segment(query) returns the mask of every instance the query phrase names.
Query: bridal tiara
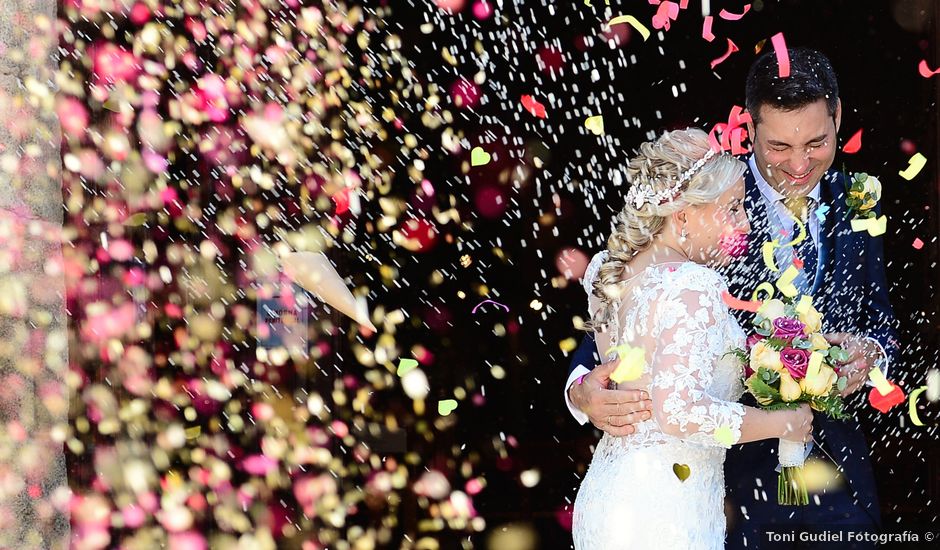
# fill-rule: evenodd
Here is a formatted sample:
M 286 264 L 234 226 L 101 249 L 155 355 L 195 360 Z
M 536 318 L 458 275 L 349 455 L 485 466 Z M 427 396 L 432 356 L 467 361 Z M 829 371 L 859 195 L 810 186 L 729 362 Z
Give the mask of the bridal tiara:
M 696 172 L 702 168 L 707 161 L 716 155 L 715 149 L 709 149 L 707 153 L 700 159 L 695 162 L 690 168 L 682 173 L 677 181 L 672 187 L 660 190 L 654 190 L 652 184 L 638 184 L 631 187 L 627 195 L 627 203 L 632 202 L 636 209 L 640 208 L 646 203 L 661 205 L 674 199 L 680 192 L 685 183 L 687 183 Z

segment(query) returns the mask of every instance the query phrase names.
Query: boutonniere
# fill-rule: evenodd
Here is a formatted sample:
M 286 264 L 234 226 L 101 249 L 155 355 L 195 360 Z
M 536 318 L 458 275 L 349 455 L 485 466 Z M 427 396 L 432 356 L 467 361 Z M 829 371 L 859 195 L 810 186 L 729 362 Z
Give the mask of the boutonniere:
M 853 215 L 853 219 L 867 219 L 875 217 L 874 209 L 882 195 L 882 186 L 878 178 L 862 172 L 863 173 L 854 173 L 850 176 L 846 176 L 846 203 L 849 213 Z

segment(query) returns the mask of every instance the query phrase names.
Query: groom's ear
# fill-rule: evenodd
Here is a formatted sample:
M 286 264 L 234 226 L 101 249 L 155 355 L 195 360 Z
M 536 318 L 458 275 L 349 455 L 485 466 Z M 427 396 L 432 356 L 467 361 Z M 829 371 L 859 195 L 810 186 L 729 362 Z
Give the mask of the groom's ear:
M 751 120 L 746 123 L 746 128 L 748 133 L 748 137 L 752 144 L 756 143 L 755 142 L 755 137 L 756 121 L 755 123 L 756 116 L 749 111 L 744 111 L 749 114 Z
M 834 116 L 834 120 L 836 133 L 837 135 L 841 125 L 842 107 L 841 98 L 837 98 L 837 104 Z

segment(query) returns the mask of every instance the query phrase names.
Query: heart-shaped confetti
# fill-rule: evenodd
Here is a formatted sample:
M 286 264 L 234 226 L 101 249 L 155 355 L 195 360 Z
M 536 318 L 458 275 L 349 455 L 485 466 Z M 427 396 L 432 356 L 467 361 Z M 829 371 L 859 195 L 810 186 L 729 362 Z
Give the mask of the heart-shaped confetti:
M 438 413 L 443 416 L 447 416 L 458 407 L 458 403 L 455 399 L 448 399 L 439 401 L 438 406 Z
M 521 98 L 521 102 L 524 108 L 531 114 L 539 118 L 547 118 L 545 106 L 530 95 L 523 95 Z
M 413 359 L 400 359 L 400 361 L 397 370 L 397 375 L 401 377 L 418 366 L 418 362 Z
M 679 480 L 683 482 L 689 477 L 691 472 L 689 466 L 685 464 L 677 464 L 673 464 L 673 471 L 676 476 Z
M 604 124 L 602 115 L 598 115 L 596 116 L 592 116 L 587 118 L 584 123 L 585 127 L 594 134 L 599 136 L 604 134 Z
M 732 430 L 727 426 L 720 426 L 714 432 L 713 436 L 717 442 L 724 446 L 729 447 L 734 444 L 734 436 Z
M 480 166 L 485 165 L 489 163 L 491 159 L 491 155 L 479 146 L 472 149 L 471 154 L 471 166 Z

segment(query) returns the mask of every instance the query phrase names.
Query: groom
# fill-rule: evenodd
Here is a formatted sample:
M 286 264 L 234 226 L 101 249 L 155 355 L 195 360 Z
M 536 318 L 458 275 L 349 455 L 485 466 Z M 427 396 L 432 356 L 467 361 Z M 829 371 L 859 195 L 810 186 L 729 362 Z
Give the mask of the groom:
M 792 264 L 801 268 L 795 284 L 801 293 L 813 296 L 815 306 L 825 317 L 826 338 L 849 352 L 849 360 L 839 368 L 849 377 L 844 397 L 864 388 L 869 370 L 878 365 L 884 372 L 898 357 L 894 315 L 888 299 L 881 238 L 851 229 L 844 176 L 833 168 L 842 111 L 836 76 L 827 57 L 811 49 L 790 49 L 790 76 L 780 78 L 775 54 L 770 51 L 756 60 L 749 71 L 746 86 L 746 107 L 753 120 L 747 125 L 754 152 L 743 159 L 749 168 L 745 176 L 747 210 L 752 226 L 748 255 L 726 267 L 731 295 L 747 299 L 760 282 L 778 277 L 765 267 L 760 244 L 773 239 L 788 243 L 795 235 L 793 216 L 802 219 L 807 228 L 807 238 L 795 247 L 777 248 L 775 262 L 781 270 Z M 776 440 L 732 446 L 727 455 L 725 471 L 729 518 L 727 549 L 786 548 L 785 544 L 769 542 L 768 532 L 786 532 L 814 527 L 830 529 L 846 528 L 876 530 L 880 525 L 880 514 L 868 445 L 856 419 L 839 422 L 817 414 L 814 420 L 815 445 L 811 456 L 832 463 L 840 470 L 840 480 L 818 493 L 810 493 L 810 505 L 781 507 L 776 504 Z M 590 420 L 595 426 L 616 436 L 633 434 L 633 424 L 645 419 L 651 403 L 645 392 L 605 389 L 616 362 L 599 365 L 593 335 L 586 336 L 573 356 L 564 396 L 572 415 L 582 424 Z M 751 314 L 735 310 L 743 327 Z M 792 548 L 816 548 L 810 543 L 794 542 Z M 745 395 L 745 403 L 753 405 L 753 399 Z M 873 548 L 859 543 L 858 548 Z

